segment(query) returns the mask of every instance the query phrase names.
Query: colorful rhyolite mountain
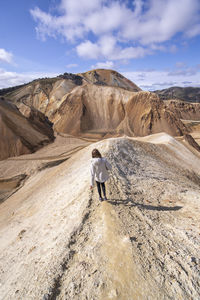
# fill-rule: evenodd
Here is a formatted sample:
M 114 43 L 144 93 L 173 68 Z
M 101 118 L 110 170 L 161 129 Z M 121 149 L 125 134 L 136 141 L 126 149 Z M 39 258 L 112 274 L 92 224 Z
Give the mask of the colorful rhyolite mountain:
M 26 117 L 33 110 L 42 113 L 49 121 L 53 123 L 53 130 L 59 133 L 66 133 L 78 136 L 91 136 L 100 137 L 117 136 L 125 134 L 129 136 L 145 136 L 154 133 L 165 132 L 174 136 L 180 136 L 190 133 L 190 127 L 181 119 L 188 120 L 200 120 L 200 103 L 189 103 L 182 101 L 162 101 L 157 94 L 143 91 L 132 82 L 120 74 L 115 71 L 100 69 L 74 75 L 66 73 L 55 78 L 38 79 L 28 84 L 12 90 L 4 90 L 4 101 L 9 101 L 16 105 L 21 113 Z

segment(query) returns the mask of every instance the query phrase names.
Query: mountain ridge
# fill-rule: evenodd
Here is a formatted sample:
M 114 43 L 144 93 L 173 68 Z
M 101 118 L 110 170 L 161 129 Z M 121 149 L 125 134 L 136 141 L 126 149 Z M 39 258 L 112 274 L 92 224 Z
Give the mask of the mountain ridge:
M 200 120 L 200 103 L 196 104 L 173 100 L 164 101 L 155 93 L 142 91 L 136 84 L 132 82 L 116 71 L 101 69 L 97 69 L 78 74 L 66 73 L 55 78 L 38 79 L 30 83 L 8 91 L 3 97 L 7 101 L 14 104 L 22 114 L 31 121 L 34 119 L 33 114 L 44 116 L 43 121 L 47 120 L 52 124 L 54 132 L 96 138 L 104 138 L 114 136 L 120 136 L 124 134 L 131 136 L 143 136 L 156 133 L 163 131 L 173 136 L 181 136 L 189 134 L 193 129 L 188 122 L 184 122 L 183 119 L 189 121 L 196 120 Z
M 166 89 L 160 90 L 155 90 L 154 93 L 158 94 L 160 98 L 161 99 L 163 100 L 176 99 L 188 102 L 196 103 L 200 103 L 200 88 L 196 87 L 180 87 L 176 86 L 178 87 L 171 87 Z

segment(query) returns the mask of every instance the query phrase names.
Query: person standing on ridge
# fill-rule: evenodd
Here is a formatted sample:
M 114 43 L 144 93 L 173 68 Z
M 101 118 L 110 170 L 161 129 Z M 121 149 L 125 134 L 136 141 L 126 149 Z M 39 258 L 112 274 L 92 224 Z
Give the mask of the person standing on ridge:
M 107 200 L 106 194 L 105 181 L 107 181 L 109 177 L 108 169 L 109 170 L 113 169 L 112 168 L 110 164 L 107 160 L 106 158 L 102 157 L 100 152 L 96 149 L 93 149 L 92 153 L 92 157 L 90 169 L 91 175 L 91 184 L 90 189 L 93 189 L 94 184 L 94 180 L 96 180 L 97 187 L 100 201 Z M 100 192 L 104 192 L 103 193 L 104 198 L 102 198 L 102 193 Z

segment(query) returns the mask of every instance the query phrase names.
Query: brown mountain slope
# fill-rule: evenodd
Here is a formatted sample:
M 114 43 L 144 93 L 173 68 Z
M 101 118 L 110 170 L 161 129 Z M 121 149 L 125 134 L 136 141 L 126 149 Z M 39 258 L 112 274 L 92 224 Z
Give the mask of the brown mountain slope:
M 54 123 L 54 127 L 58 132 L 62 132 L 74 134 L 82 134 L 85 132 L 92 131 L 96 132 L 100 130 L 106 133 L 111 131 L 115 134 L 122 134 L 142 136 L 163 131 L 173 135 L 182 135 L 183 133 L 187 133 L 187 128 L 174 114 L 165 107 L 163 101 L 160 100 L 157 95 L 147 92 L 139 92 L 135 93 L 121 89 L 117 89 L 112 87 L 98 86 L 88 84 L 75 89 L 66 96 L 62 103 L 62 104 L 53 116 L 52 121 Z
M 29 119 L 25 118 L 19 111 L 16 106 L 4 100 L 0 99 L 0 155 L 0 159 L 6 159 L 7 157 L 20 155 L 21 154 L 30 153 L 38 149 L 42 146 L 48 143 L 54 139 L 53 132 L 50 126 L 41 113 L 34 110 L 31 111 L 29 115 Z
M 183 119 L 190 120 L 194 120 L 199 121 L 200 119 L 200 103 L 191 103 L 183 101 L 169 100 L 164 102 L 166 106 L 169 110 L 174 112 L 178 118 Z
M 137 92 L 142 90 L 135 84 L 131 81 L 126 78 L 119 73 L 115 71 L 111 70 L 99 69 L 94 70 L 83 73 L 78 74 L 80 75 L 87 81 L 94 84 L 101 85 L 117 87 L 123 88 L 130 91 Z
M 13 91 L 4 94 L 5 99 L 13 102 L 19 107 L 22 103 L 30 107 L 34 106 L 38 110 L 50 117 L 52 113 L 60 106 L 63 96 L 64 96 L 78 86 L 90 83 L 97 85 L 102 85 L 109 86 L 118 87 L 133 91 L 140 91 L 140 88 L 123 76 L 115 71 L 109 70 L 96 70 L 76 75 L 72 74 L 65 73 L 55 78 L 38 79 L 24 86 L 21 86 Z
M 61 98 L 66 94 L 72 90 L 76 85 L 73 81 L 74 80 L 58 78 L 54 78 L 52 79 L 43 79 L 34 81 L 27 85 L 5 95 L 4 98 L 16 104 L 19 109 L 22 105 L 22 104 L 28 107 L 33 107 L 40 111 L 48 116 L 50 115 L 52 110 L 54 111 L 59 106 Z
M 106 134 L 120 134 L 137 135 L 141 136 L 164 131 L 172 135 L 180 135 L 187 134 L 190 130 L 187 124 L 184 125 L 181 119 L 194 120 L 199 118 L 199 104 L 185 103 L 178 101 L 162 101 L 156 94 L 148 92 L 143 92 L 133 83 L 115 71 L 99 69 L 76 75 L 66 73 L 55 78 L 37 80 L 27 85 L 6 94 L 5 97 L 16 104 L 22 113 L 26 115 L 26 111 L 33 107 L 46 115 L 50 121 L 54 123 L 54 128 L 56 131 L 78 135 L 83 134 L 91 134 L 102 132 L 101 137 Z

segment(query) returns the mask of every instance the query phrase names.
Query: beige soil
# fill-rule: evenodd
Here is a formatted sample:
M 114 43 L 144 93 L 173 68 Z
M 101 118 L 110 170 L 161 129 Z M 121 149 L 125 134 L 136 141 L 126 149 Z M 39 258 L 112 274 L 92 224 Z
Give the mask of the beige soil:
M 200 257 L 199 253 L 200 239 L 200 159 L 197 152 L 192 152 L 180 142 L 166 134 L 158 134 L 138 139 L 125 137 L 108 139 L 93 144 L 91 140 L 75 139 L 69 136 L 57 137 L 55 143 L 44 148 L 34 154 L 19 157 L 0 162 L 2 173 L 1 180 L 22 174 L 26 174 L 20 188 L 0 204 L 0 300 L 17 299 L 71 299 L 75 300 L 86 299 L 149 299 L 200 299 Z M 89 189 L 90 181 L 89 170 L 91 151 L 96 146 L 108 159 L 113 167 L 107 186 L 108 201 L 99 203 L 96 188 L 92 194 Z M 14 182 L 9 187 L 16 188 Z M 52 161 L 60 163 L 52 165 Z

